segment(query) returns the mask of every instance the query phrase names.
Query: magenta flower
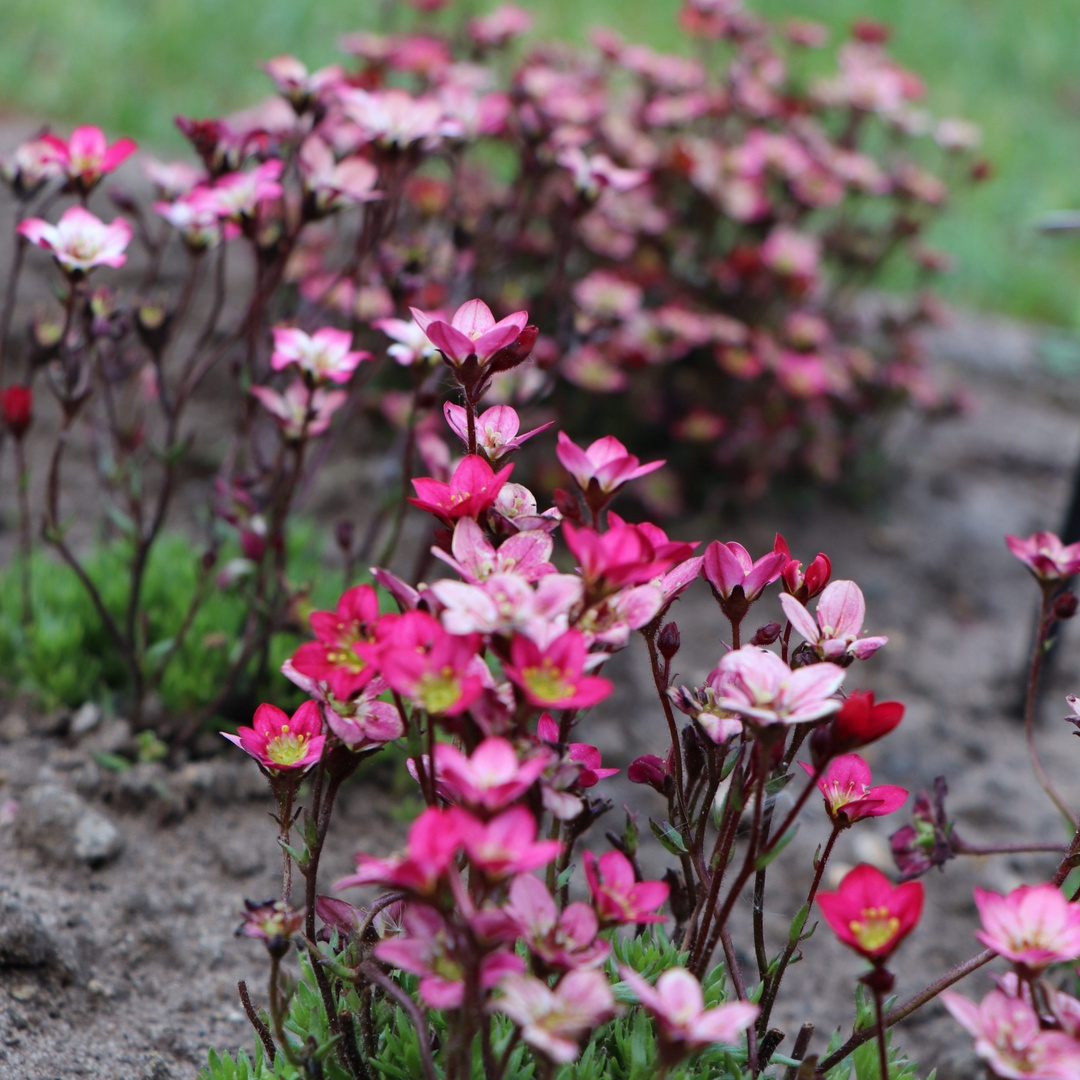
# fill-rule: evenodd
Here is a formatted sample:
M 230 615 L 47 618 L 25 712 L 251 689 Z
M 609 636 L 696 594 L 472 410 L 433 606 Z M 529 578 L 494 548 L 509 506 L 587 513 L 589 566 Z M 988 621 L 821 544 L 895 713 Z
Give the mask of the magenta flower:
M 845 876 L 836 892 L 819 892 L 816 899 L 824 918 L 842 942 L 874 963 L 881 963 L 892 954 L 905 936 L 913 930 L 921 915 L 924 896 L 921 882 L 908 882 L 894 887 L 880 871 L 868 864 L 859 864 Z
M 506 676 L 518 686 L 531 704 L 547 708 L 588 708 L 609 696 L 615 687 L 609 679 L 584 674 L 586 658 L 586 640 L 578 630 L 567 630 L 543 649 L 529 638 L 519 635 L 512 640 L 510 662 L 504 666 Z
M 375 673 L 375 668 L 354 650 L 355 644 L 371 641 L 379 614 L 378 595 L 370 585 L 358 585 L 347 590 L 340 596 L 335 612 L 313 611 L 308 618 L 318 640 L 302 644 L 292 656 L 292 666 L 301 674 L 328 685 L 335 698 L 344 701 L 365 687 Z
M 1026 565 L 1035 577 L 1041 581 L 1056 581 L 1066 579 L 1080 571 L 1080 543 L 1066 545 L 1053 533 L 1042 531 L 1033 534 L 1025 540 L 1013 535 L 1007 535 L 1005 541 L 1011 553 Z
M 374 645 L 359 645 L 358 650 L 366 658 L 377 662 L 386 681 L 392 689 L 403 695 L 432 715 L 455 716 L 467 709 L 483 690 L 483 682 L 476 666 L 485 666 L 478 656 L 481 640 L 478 635 L 457 636 L 447 633 L 437 619 L 425 612 L 409 611 L 399 617 L 385 616 L 388 633 Z
M 975 1055 L 986 1061 L 995 1075 L 1010 1080 L 1071 1080 L 1080 1074 L 1080 1042 L 1065 1032 L 1044 1029 L 1039 1016 L 1027 1001 L 995 988 L 978 1005 L 959 994 L 949 991 L 941 995 L 942 1002 L 955 1020 L 975 1038 Z
M 662 1058 L 669 1065 L 696 1051 L 717 1043 L 733 1045 L 758 1016 L 758 1005 L 740 1001 L 725 1003 L 710 1009 L 705 1008 L 702 987 L 693 974 L 684 968 L 671 968 L 659 976 L 654 987 L 631 968 L 620 964 L 618 971 L 640 1002 L 656 1018 Z
M 62 268 L 71 276 L 82 276 L 95 267 L 101 265 L 119 268 L 126 262 L 125 250 L 133 237 L 132 227 L 124 219 L 118 218 L 108 225 L 79 205 L 67 208 L 56 226 L 38 218 L 29 218 L 20 223 L 16 231 L 35 246 L 51 252 Z
M 560 970 L 571 970 L 600 965 L 611 951 L 608 942 L 598 936 L 599 924 L 594 908 L 582 901 L 570 903 L 561 914 L 555 901 L 542 881 L 531 874 L 523 874 L 514 878 L 509 891 L 509 902 L 502 906 L 500 914 L 509 920 L 510 930 L 514 937 L 523 939 L 532 954 L 549 967 Z
M 515 409 L 506 405 L 495 405 L 476 417 L 475 426 L 477 445 L 487 458 L 493 463 L 552 425 L 555 421 L 550 421 L 524 434 L 519 435 L 520 419 Z M 468 440 L 467 414 L 464 408 L 447 401 L 444 405 L 444 415 L 450 427 L 467 446 Z
M 284 945 L 295 935 L 301 934 L 304 921 L 305 909 L 295 911 L 283 901 L 269 901 L 261 903 L 245 900 L 245 909 L 242 922 L 237 931 L 238 935 L 262 939 L 266 941 L 269 947 L 274 948 Z
M 128 138 L 121 138 L 110 145 L 101 129 L 93 126 L 82 126 L 75 129 L 67 142 L 50 134 L 43 135 L 41 140 L 49 144 L 55 155 L 55 159 L 64 170 L 72 187 L 84 194 L 88 193 L 104 175 L 115 170 L 137 150 L 136 142 Z
M 780 596 L 781 605 L 787 618 L 821 658 L 833 661 L 850 661 L 854 659 L 866 659 L 888 642 L 887 636 L 860 637 L 865 614 L 865 602 L 861 589 L 854 581 L 836 580 L 826 586 L 819 599 L 816 611 L 816 624 L 805 607 L 792 595 L 785 593 Z
M 608 531 L 601 533 L 587 527 L 575 527 L 568 522 L 563 523 L 563 535 L 572 554 L 578 559 L 581 572 L 587 583 L 610 591 L 628 585 L 645 583 L 661 576 L 691 555 L 697 543 L 669 541 L 662 529 L 650 523 L 628 524 L 616 515 L 610 514 Z
M 429 1007 L 435 1009 L 458 1009 L 463 1003 L 468 944 L 463 940 L 459 941 L 454 931 L 437 912 L 424 905 L 410 905 L 405 910 L 402 935 L 381 942 L 375 946 L 374 954 L 381 961 L 421 977 L 418 989 L 421 1000 Z M 481 960 L 479 981 L 482 989 L 490 989 L 507 976 L 524 970 L 524 961 L 513 952 L 497 951 L 488 954 Z
M 362 361 L 373 359 L 372 353 L 364 351 L 350 351 L 353 336 L 349 331 L 323 327 L 311 335 L 293 327 L 274 327 L 274 349 L 271 359 L 271 368 L 281 370 L 293 364 L 317 382 L 328 380 L 341 384 L 348 382 L 356 368 Z
M 820 719 L 838 710 L 842 703 L 833 696 L 844 680 L 844 670 L 835 664 L 822 663 L 805 666 L 794 671 L 776 654 L 766 649 L 748 645 L 725 655 L 718 665 L 719 680 L 717 691 L 718 705 L 760 724 L 791 724 Z
M 618 1010 L 607 977 L 601 972 L 593 970 L 578 970 L 566 974 L 553 989 L 545 982 L 528 974 L 510 974 L 497 985 L 499 994 L 489 1008 L 507 1015 L 521 1028 L 521 1039 L 557 1064 L 568 1064 L 576 1060 L 580 1051 L 579 1044 L 588 1033 L 617 1014 Z
M 255 712 L 252 727 L 241 726 L 236 734 L 221 732 L 224 737 L 238 746 L 255 759 L 262 767 L 271 772 L 306 770 L 320 759 L 326 738 L 322 731 L 322 718 L 318 704 L 310 700 L 304 702 L 291 717 L 278 707 L 268 703 L 261 704 Z
M 978 887 L 973 891 L 983 927 L 975 936 L 985 945 L 1032 973 L 1055 963 L 1080 958 L 1080 904 L 1069 903 L 1059 889 L 1049 882 L 1034 886 L 1021 886 L 1004 896 Z
M 755 562 L 743 546 L 734 541 L 725 543 L 714 541 L 706 548 L 701 572 L 702 576 L 710 585 L 718 599 L 727 600 L 739 589 L 747 602 L 753 602 L 760 596 L 766 586 L 779 578 L 787 560 L 784 554 L 775 550 L 763 556 Z
M 337 700 L 326 709 L 326 719 L 331 732 L 354 753 L 378 746 L 402 737 L 405 732 L 404 723 L 396 706 L 377 699 L 389 689 L 383 679 L 376 677 L 370 681 L 358 695 L 346 701 Z
M 412 481 L 417 497 L 411 497 L 408 502 L 449 522 L 465 517 L 476 518 L 492 506 L 513 468 L 512 463 L 495 472 L 480 455 L 468 455 L 459 463 L 448 484 L 428 477 L 416 478 Z
M 541 530 L 527 530 L 519 532 L 503 541 L 496 549 L 475 520 L 470 517 L 462 517 L 455 523 L 450 555 L 440 548 L 432 548 L 432 554 L 455 569 L 467 583 L 477 584 L 496 574 L 513 574 L 530 583 L 555 573 L 555 567 L 549 561 L 553 548 L 553 541 L 549 534 Z
M 526 311 L 518 311 L 497 322 L 486 304 L 477 298 L 459 307 L 449 324 L 437 316 L 411 307 L 412 315 L 432 343 L 452 366 L 459 366 L 473 355 L 481 366 L 503 349 L 513 344 L 525 329 L 528 315 Z
M 510 742 L 502 737 L 489 737 L 480 743 L 469 757 L 450 743 L 440 743 L 435 748 L 436 781 L 441 795 L 449 801 L 489 812 L 500 810 L 523 795 L 541 775 L 551 762 L 551 752 L 542 751 L 522 760 Z
M 636 881 L 633 865 L 620 851 L 610 851 L 598 858 L 587 850 L 584 855 L 584 865 L 587 881 L 600 922 L 604 926 L 667 921 L 667 917 L 655 911 L 667 900 L 670 890 L 668 884 L 662 881 Z
M 347 391 L 330 391 L 320 387 L 310 388 L 301 379 L 296 379 L 282 394 L 267 386 L 252 386 L 249 391 L 264 407 L 279 425 L 286 440 L 296 441 L 306 437 L 317 437 L 328 430 L 333 414 L 343 406 L 348 398 Z
M 817 779 L 817 786 L 824 796 L 826 811 L 835 826 L 845 828 L 861 818 L 886 815 L 900 808 L 906 800 L 908 793 L 906 789 L 890 785 L 869 786 L 873 774 L 863 758 L 856 754 L 844 754 L 830 762 L 826 772 Z M 816 769 L 805 763 L 799 763 L 811 777 Z
M 660 460 L 641 465 L 637 457 L 629 453 L 624 445 L 613 436 L 605 436 L 593 442 L 584 450 L 569 439 L 565 432 L 559 432 L 556 453 L 559 460 L 572 476 L 582 491 L 587 493 L 593 482 L 604 495 L 614 493 L 625 483 L 646 475 L 661 467 L 665 462 Z
M 577 786 L 583 788 L 593 787 L 600 780 L 619 773 L 619 768 L 602 767 L 602 759 L 599 749 L 591 744 L 572 742 L 566 748 L 570 760 L 578 766 L 580 770 L 576 782 Z M 559 739 L 558 725 L 549 713 L 544 713 L 538 718 L 537 737 L 553 746 L 558 745 Z
M 222 219 L 238 222 L 255 217 L 261 203 L 282 197 L 283 189 L 279 181 L 285 163 L 279 159 L 272 159 L 247 172 L 232 172 L 218 178 L 212 188 L 199 188 L 192 192 L 190 198 L 198 197 L 198 205 L 210 210 Z
M 458 808 L 443 809 L 432 807 L 424 810 L 413 822 L 409 829 L 405 853 L 383 858 L 360 853 L 356 855 L 356 872 L 334 883 L 334 890 L 375 884 L 404 891 L 422 898 L 431 899 L 436 895 L 462 846 L 464 832 L 476 829 L 477 822 Z
M 537 823 L 531 812 L 523 806 L 514 806 L 485 823 L 470 818 L 470 827 L 462 831 L 462 843 L 472 865 L 491 879 L 498 880 L 527 872 L 550 863 L 557 857 L 561 849 L 559 840 L 536 840 Z

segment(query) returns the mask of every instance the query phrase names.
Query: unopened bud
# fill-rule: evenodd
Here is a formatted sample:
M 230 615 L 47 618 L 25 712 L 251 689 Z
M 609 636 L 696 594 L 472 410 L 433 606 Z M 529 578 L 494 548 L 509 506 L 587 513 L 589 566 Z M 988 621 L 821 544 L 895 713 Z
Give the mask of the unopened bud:
M 354 527 L 353 522 L 347 519 L 341 519 L 336 523 L 334 532 L 335 540 L 340 551 L 345 555 L 349 555 L 352 550 L 354 539 Z
M 1055 598 L 1052 609 L 1054 617 L 1058 619 L 1067 619 L 1071 618 L 1076 614 L 1078 606 L 1078 599 L 1076 595 L 1070 591 L 1065 591 Z
M 564 519 L 574 524 L 581 524 L 583 519 L 580 506 L 576 498 L 570 493 L 562 489 L 556 489 L 553 495 L 553 502 L 555 507 Z
M 673 620 L 663 626 L 657 638 L 657 646 L 660 653 L 666 661 L 670 662 L 679 651 L 681 643 L 681 638 L 678 626 Z
M 778 638 L 782 630 L 782 625 L 777 622 L 770 622 L 757 629 L 750 642 L 751 645 L 760 646 L 768 646 L 775 642 Z

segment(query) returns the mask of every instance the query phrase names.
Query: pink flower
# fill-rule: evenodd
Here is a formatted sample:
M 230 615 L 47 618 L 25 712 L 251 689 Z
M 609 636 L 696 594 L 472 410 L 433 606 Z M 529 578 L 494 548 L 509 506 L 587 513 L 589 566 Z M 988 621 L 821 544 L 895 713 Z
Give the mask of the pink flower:
M 137 149 L 136 142 L 127 138 L 122 138 L 110 145 L 101 129 L 91 126 L 82 126 L 75 129 L 67 142 L 53 135 L 44 135 L 41 139 L 50 145 L 73 187 L 85 194 L 91 190 L 103 176 L 119 167 Z
M 311 335 L 293 327 L 274 327 L 274 351 L 271 358 L 271 368 L 281 370 L 293 363 L 318 383 L 327 379 L 340 384 L 347 382 L 360 362 L 373 359 L 371 352 L 350 350 L 352 335 L 349 331 L 323 327 Z
M 831 560 L 823 553 L 819 552 L 806 569 L 804 574 L 801 562 L 792 558 L 787 544 L 782 535 L 777 532 L 773 550 L 783 554 L 787 560 L 781 571 L 781 576 L 788 591 L 803 603 L 819 594 L 828 582 L 831 574 Z
M 42 136 L 19 144 L 12 154 L 0 156 L 0 176 L 11 185 L 15 194 L 21 199 L 30 199 L 43 184 L 60 176 L 64 170 L 56 149 L 49 140 L 50 136 Z
M 458 464 L 448 484 L 428 477 L 415 478 L 412 482 L 417 495 L 408 501 L 421 509 L 450 521 L 466 517 L 476 518 L 492 506 L 513 469 L 513 464 L 508 464 L 496 473 L 480 455 L 468 455 Z
M 395 705 L 378 700 L 379 695 L 387 692 L 388 688 L 384 680 L 376 677 L 356 696 L 347 701 L 337 700 L 326 708 L 327 723 L 332 733 L 353 752 L 357 752 L 379 746 L 402 737 L 405 732 L 403 720 Z
M 860 954 L 876 963 L 886 960 L 915 926 L 920 918 L 924 896 L 920 882 L 910 882 L 893 887 L 885 875 L 869 864 L 859 864 L 845 876 L 836 892 L 819 892 L 816 899 L 823 916 L 841 941 Z
M 376 319 L 371 324 L 373 328 L 380 330 L 396 342 L 386 350 L 397 363 L 405 367 L 424 362 L 437 355 L 437 350 L 417 322 L 393 318 Z
M 330 66 L 312 73 L 301 61 L 291 55 L 282 55 L 269 60 L 262 65 L 277 89 L 290 103 L 298 113 L 306 110 L 309 106 L 329 89 L 344 81 L 344 72 L 339 65 Z
M 849 750 L 863 746 L 875 741 L 894 729 L 901 721 L 905 712 L 903 703 L 892 701 L 875 703 L 873 691 L 852 691 L 832 719 L 829 733 L 834 749 Z
M 188 247 L 194 251 L 201 251 L 214 247 L 223 239 L 233 239 L 240 231 L 233 223 L 223 223 L 213 207 L 209 206 L 202 189 L 196 189 L 191 193 L 177 198 L 172 202 L 154 202 L 153 209 L 178 231 Z
M 783 225 L 775 226 L 761 247 L 761 257 L 763 264 L 781 276 L 808 280 L 812 280 L 816 274 L 821 257 L 821 246 L 818 238 L 810 234 L 802 233 Z
M 825 808 L 834 825 L 845 827 L 864 817 L 881 816 L 891 813 L 900 808 L 906 800 L 908 793 L 906 789 L 890 785 L 869 786 L 873 775 L 865 761 L 858 754 L 844 754 L 831 761 L 825 774 L 818 778 L 817 785 L 825 797 Z M 806 763 L 799 763 L 809 775 L 814 775 L 815 769 Z
M 698 1050 L 717 1043 L 733 1045 L 755 1020 L 759 1011 L 758 1006 L 747 1002 L 738 1001 L 722 1004 L 710 1009 L 705 1009 L 702 987 L 693 974 L 684 968 L 670 968 L 658 978 L 654 988 L 632 968 L 619 964 L 619 973 L 641 1003 L 656 1018 L 662 1058 L 671 1064 Z
M 439 548 L 432 548 L 432 554 L 455 569 L 466 582 L 476 584 L 496 574 L 514 574 L 529 583 L 554 573 L 555 568 L 548 560 L 552 552 L 553 542 L 550 535 L 540 530 L 525 530 L 505 539 L 497 549 L 486 537 L 477 522 L 472 517 L 461 517 L 455 525 L 450 554 Z
M 497 322 L 488 307 L 482 300 L 474 299 L 459 307 L 449 324 L 437 316 L 414 308 L 410 309 L 414 318 L 432 343 L 452 366 L 459 366 L 473 355 L 481 366 L 492 359 L 499 351 L 513 345 L 527 325 L 527 311 L 518 311 Z
M 714 541 L 706 548 L 701 573 L 719 599 L 728 600 L 738 588 L 747 602 L 753 602 L 760 596 L 766 586 L 779 577 L 787 560 L 784 554 L 775 550 L 754 561 L 747 550 L 739 543 Z
M 372 92 L 352 88 L 338 92 L 347 118 L 355 123 L 364 142 L 374 142 L 385 148 L 395 147 L 404 148 L 420 143 L 429 148 L 436 146 L 444 134 L 444 112 L 441 103 L 432 98 L 416 97 L 398 87 Z
M 295 911 L 282 901 L 268 901 L 260 904 L 246 899 L 242 923 L 237 931 L 237 935 L 263 939 L 272 948 L 286 943 L 293 937 L 302 933 L 305 909 Z
M 1013 555 L 1023 562 L 1039 581 L 1056 581 L 1069 578 L 1080 571 L 1080 543 L 1066 545 L 1053 533 L 1042 531 L 1033 534 L 1025 540 L 1012 535 L 1005 536 L 1006 544 Z
M 587 881 L 597 913 L 602 924 L 606 926 L 638 923 L 667 921 L 667 917 L 655 911 L 667 900 L 670 890 L 664 881 L 636 881 L 633 865 L 620 851 L 610 851 L 598 858 L 587 850 L 584 855 L 584 865 Z
M 284 161 L 272 158 L 250 171 L 229 173 L 219 178 L 211 188 L 199 188 L 192 192 L 192 197 L 198 196 L 198 205 L 210 210 L 220 218 L 238 222 L 246 218 L 253 218 L 262 202 L 282 197 L 283 189 L 278 181 L 284 168 Z
M 348 398 L 346 391 L 330 391 L 320 387 L 310 388 L 300 379 L 296 379 L 282 394 L 266 386 L 251 386 L 250 391 L 276 420 L 287 440 L 294 441 L 306 437 L 315 437 L 324 433 L 329 427 L 333 414 L 344 405 Z
M 586 644 L 584 636 L 577 630 L 567 630 L 543 649 L 529 638 L 519 635 L 512 640 L 510 662 L 504 666 L 506 676 L 518 686 L 531 704 L 547 708 L 588 708 L 609 696 L 615 687 L 609 679 L 584 674 L 586 658 Z
M 186 195 L 195 187 L 207 179 L 205 170 L 186 162 L 177 162 L 167 163 L 151 158 L 144 161 L 143 170 L 148 179 L 152 182 L 160 198 L 167 200 L 174 200 Z
M 611 988 L 605 975 L 595 970 L 580 970 L 567 973 L 552 990 L 543 980 L 524 974 L 509 974 L 498 985 L 499 995 L 490 1006 L 491 1010 L 505 1013 L 520 1027 L 522 1040 L 557 1064 L 568 1064 L 576 1060 L 580 1051 L 579 1043 L 589 1032 L 613 1017 L 618 1012 Z
M 481 642 L 479 635 L 458 636 L 447 633 L 437 619 L 425 612 L 409 611 L 399 617 L 390 615 L 383 618 L 388 632 L 374 645 L 359 645 L 358 650 L 366 658 L 378 662 L 382 674 L 390 687 L 433 715 L 455 716 L 467 709 L 483 690 L 483 683 L 476 665 L 484 666 L 478 655 Z
M 338 163 L 329 145 L 316 136 L 308 136 L 297 155 L 305 190 L 311 198 L 306 208 L 318 218 L 340 208 L 378 200 L 384 196 L 374 188 L 378 180 L 378 169 L 374 164 L 359 156 L 348 157 Z
M 102 265 L 119 268 L 126 262 L 125 250 L 132 239 L 132 228 L 124 219 L 118 218 L 108 225 L 80 206 L 72 206 L 65 211 L 56 227 L 39 218 L 30 218 L 21 222 L 16 231 L 34 245 L 51 252 L 64 270 L 72 276 L 81 276 L 96 266 Z
M 472 827 L 463 832 L 462 842 L 471 863 L 490 879 L 498 880 L 527 872 L 550 863 L 557 857 L 561 849 L 559 840 L 536 840 L 537 823 L 531 812 L 523 806 L 513 806 L 484 824 L 472 818 Z
M 469 36 L 476 44 L 486 47 L 504 46 L 512 38 L 528 32 L 532 28 L 534 21 L 532 15 L 520 7 L 511 3 L 502 3 L 485 15 L 470 19 L 467 26 Z
M 719 681 L 717 692 L 719 706 L 762 724 L 791 724 L 820 719 L 839 709 L 841 703 L 832 696 L 839 688 L 844 678 L 844 669 L 829 663 L 812 664 L 793 671 L 780 657 L 766 649 L 747 645 L 724 656 L 718 665 Z
M 424 810 L 409 828 L 405 854 L 381 858 L 360 853 L 356 855 L 356 872 L 334 883 L 334 890 L 374 884 L 405 891 L 423 898 L 433 898 L 437 893 L 461 848 L 464 833 L 475 828 L 478 823 L 458 808 L 443 809 L 432 807 Z
M 623 484 L 648 474 L 661 467 L 665 462 L 660 460 L 641 465 L 637 457 L 629 453 L 624 445 L 612 436 L 605 436 L 593 442 L 584 450 L 571 441 L 565 432 L 559 432 L 556 452 L 559 460 L 572 476 L 583 492 L 588 492 L 594 482 L 601 493 L 610 494 L 618 490 Z
M 501 912 L 509 921 L 512 935 L 523 939 L 531 952 L 549 967 L 565 971 L 600 965 L 610 952 L 610 944 L 598 936 L 599 923 L 593 907 L 580 901 L 569 904 L 561 914 L 555 902 L 542 880 L 530 874 L 523 874 L 514 878 L 509 891 L 509 902 L 502 906 Z
M 495 462 L 510 452 L 520 447 L 523 443 L 551 426 L 555 421 L 551 421 L 519 436 L 520 420 L 516 410 L 506 405 L 497 405 L 488 409 L 476 418 L 475 425 L 477 446 L 491 462 Z M 449 425 L 467 446 L 468 439 L 467 414 L 464 408 L 447 401 L 444 405 L 444 415 Z
M 435 748 L 436 781 L 441 795 L 449 801 L 490 812 L 500 810 L 523 795 L 535 782 L 549 765 L 552 755 L 548 752 L 535 753 L 522 761 L 511 742 L 499 737 L 490 737 L 481 742 L 469 757 L 450 743 L 440 743 Z
M 974 889 L 975 902 L 984 928 L 975 935 L 983 944 L 1030 971 L 1037 971 L 1051 964 L 1080 958 L 1080 904 L 1069 903 L 1059 889 L 1051 884 L 1045 883 L 1034 886 L 1020 886 L 1005 896 L 979 888 Z
M 261 704 L 255 712 L 252 727 L 240 727 L 236 735 L 220 732 L 223 736 L 245 751 L 270 772 L 305 770 L 320 759 L 326 738 L 322 733 L 322 718 L 318 704 L 310 700 L 303 703 L 291 717 L 278 707 L 267 703 Z
M 950 990 L 941 995 L 942 1002 L 957 1022 L 975 1038 L 975 1054 L 987 1062 L 995 1075 L 1010 1080 L 1071 1080 L 1080 1074 L 1080 1042 L 1063 1031 L 1044 1030 L 1039 1016 L 1027 1001 L 995 988 L 978 1005 Z
M 868 658 L 889 641 L 886 636 L 860 637 L 865 616 L 865 601 L 861 590 L 854 581 L 836 580 L 826 586 L 819 599 L 816 612 L 816 624 L 805 607 L 792 595 L 785 593 L 780 596 L 781 605 L 788 620 L 823 659 L 841 662 Z
M 409 905 L 403 917 L 403 931 L 400 936 L 380 942 L 374 949 L 375 956 L 383 962 L 420 976 L 419 993 L 421 999 L 429 1008 L 440 1009 L 460 1008 L 463 1002 L 468 947 L 438 913 L 425 905 Z M 506 976 L 524 971 L 524 961 L 513 953 L 498 951 L 489 954 L 480 961 L 480 985 L 482 989 L 490 989 Z
M 676 564 L 690 556 L 697 543 L 670 541 L 660 528 L 649 523 L 638 525 L 627 524 L 615 514 L 609 514 L 610 527 L 603 534 L 587 527 L 575 527 L 568 522 L 563 524 L 563 534 L 570 551 L 578 560 L 582 575 L 589 586 L 611 591 L 623 586 L 648 582 L 663 575 Z
M 371 641 L 379 614 L 378 596 L 370 585 L 360 585 L 347 590 L 340 596 L 335 612 L 315 611 L 308 618 L 318 641 L 302 644 L 292 656 L 292 666 L 301 674 L 328 685 L 335 698 L 343 702 L 367 685 L 376 669 L 356 652 L 354 646 L 361 642 Z

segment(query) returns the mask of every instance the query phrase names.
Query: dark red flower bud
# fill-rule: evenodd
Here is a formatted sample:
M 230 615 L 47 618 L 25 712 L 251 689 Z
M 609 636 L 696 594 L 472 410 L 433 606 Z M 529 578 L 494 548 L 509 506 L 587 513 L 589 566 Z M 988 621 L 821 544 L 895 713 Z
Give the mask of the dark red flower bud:
M 1078 606 L 1078 599 L 1076 595 L 1070 591 L 1065 591 L 1055 598 L 1052 609 L 1054 617 L 1058 619 L 1067 619 L 1071 618 L 1076 614 Z
M 877 740 L 895 728 L 902 720 L 904 713 L 904 705 L 896 701 L 875 702 L 873 691 L 853 691 L 833 718 L 830 724 L 832 738 L 836 752 L 847 752 Z
M 575 524 L 581 524 L 583 520 L 580 506 L 575 496 L 563 489 L 556 489 L 553 495 L 553 504 L 565 520 Z
M 21 439 L 29 427 L 32 419 L 33 403 L 33 394 L 30 386 L 14 385 L 0 391 L 0 414 L 6 427 L 16 439 Z
M 353 522 L 347 519 L 341 519 L 336 523 L 334 532 L 336 543 L 339 549 L 344 555 L 348 555 L 352 550 L 354 539 L 354 527 Z
M 864 43 L 880 45 L 888 42 L 892 35 L 892 29 L 886 24 L 877 20 L 865 19 L 858 19 L 853 24 L 851 30 L 852 37 Z
M 647 754 L 639 757 L 630 764 L 627 770 L 627 777 L 632 783 L 646 784 L 661 794 L 666 795 L 671 792 L 673 785 L 673 779 L 664 760 L 655 754 Z
M 681 644 L 681 638 L 678 625 L 672 620 L 663 626 L 657 639 L 657 646 L 660 653 L 666 661 L 670 662 L 678 652 Z
M 777 622 L 770 622 L 760 627 L 759 627 L 751 639 L 749 644 L 757 646 L 768 646 L 775 642 L 778 638 L 782 630 L 782 625 Z

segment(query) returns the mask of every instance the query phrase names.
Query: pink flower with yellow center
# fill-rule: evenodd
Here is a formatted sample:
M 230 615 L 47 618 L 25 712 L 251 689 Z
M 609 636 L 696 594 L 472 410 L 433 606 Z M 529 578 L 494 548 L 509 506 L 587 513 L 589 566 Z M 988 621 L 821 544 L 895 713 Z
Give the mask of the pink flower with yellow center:
M 873 962 L 881 963 L 893 953 L 904 937 L 912 931 L 920 918 L 924 896 L 922 885 L 918 882 L 910 882 L 894 887 L 880 871 L 868 864 L 859 864 L 845 876 L 836 892 L 819 892 L 816 899 L 824 918 L 843 943 Z
M 322 719 L 319 707 L 314 701 L 305 701 L 291 717 L 278 707 L 268 703 L 261 704 L 256 711 L 252 727 L 240 727 L 236 735 L 220 732 L 224 737 L 238 746 L 251 756 L 264 768 L 271 772 L 306 770 L 320 759 L 326 738 L 322 731 Z
M 128 138 L 120 139 L 110 145 L 101 129 L 93 126 L 82 126 L 75 129 L 68 141 L 49 134 L 42 136 L 42 141 L 49 145 L 72 186 L 83 193 L 89 192 L 104 175 L 114 170 L 136 151 L 136 143 Z
M 463 517 L 477 518 L 494 503 L 500 490 L 512 471 L 513 465 L 507 465 L 496 473 L 480 455 L 468 455 L 459 463 L 448 483 L 428 477 L 415 478 L 412 482 L 417 494 L 408 501 L 421 509 L 450 521 L 455 521 Z
M 614 688 L 609 679 L 583 674 L 586 657 L 586 640 L 579 631 L 569 630 L 553 640 L 543 651 L 534 641 L 520 635 L 515 637 L 511 646 L 511 663 L 505 666 L 505 674 L 520 688 L 529 702 L 542 707 L 565 708 L 587 708 L 608 697 Z
M 62 268 L 71 276 L 82 276 L 94 267 L 104 265 L 119 269 L 126 261 L 125 251 L 133 235 L 131 226 L 123 218 L 118 218 L 108 225 L 79 205 L 68 208 L 55 226 L 42 219 L 30 218 L 20 223 L 16 231 L 33 245 L 51 252 Z
M 1005 896 L 976 887 L 973 894 L 984 928 L 975 935 L 984 944 L 1015 963 L 1031 971 L 1037 971 L 1051 964 L 1080 958 L 1080 904 L 1069 902 L 1057 887 L 1047 883 L 1034 886 L 1022 885 Z
M 907 790 L 893 785 L 870 786 L 871 772 L 864 759 L 856 754 L 844 754 L 831 761 L 825 774 L 817 779 L 817 786 L 824 796 L 826 810 L 834 825 L 845 828 L 861 818 L 886 815 L 895 811 L 905 802 L 908 794 Z M 815 775 L 813 767 L 801 762 L 799 763 L 809 775 Z

